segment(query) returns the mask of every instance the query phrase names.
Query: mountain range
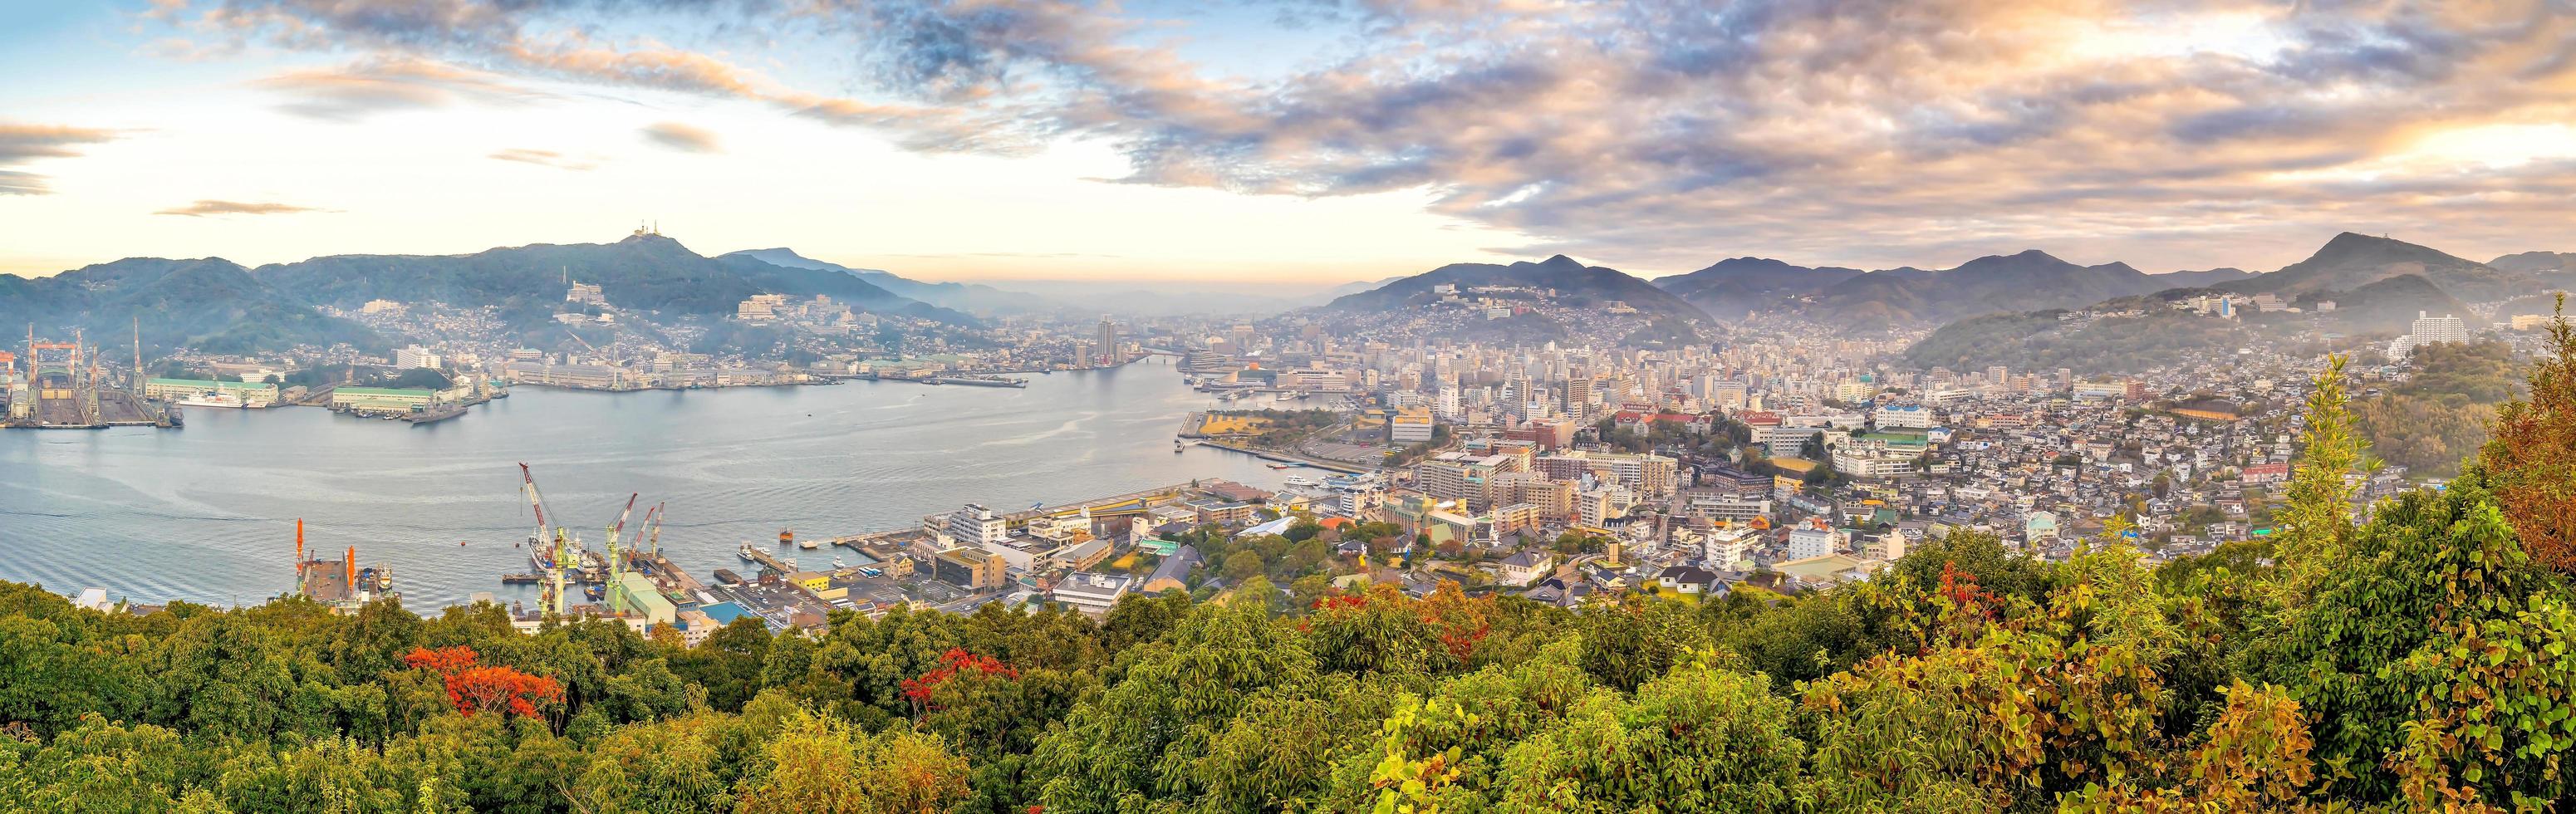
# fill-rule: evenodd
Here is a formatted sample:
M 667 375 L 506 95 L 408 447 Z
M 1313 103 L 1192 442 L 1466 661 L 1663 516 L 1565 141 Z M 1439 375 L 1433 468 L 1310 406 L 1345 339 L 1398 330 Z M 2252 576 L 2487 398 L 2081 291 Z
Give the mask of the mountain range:
M 1653 283 L 1719 315 L 1733 316 L 1759 310 L 1794 309 L 1822 319 L 1843 323 L 1944 321 L 1981 313 L 2032 308 L 2069 307 L 2172 288 L 2199 287 L 2253 276 L 2233 268 L 2151 275 L 2119 262 L 2084 267 L 2034 249 L 2015 254 L 1980 257 L 1949 269 L 1931 270 L 1907 267 L 1869 272 L 1840 267 L 1806 267 L 1766 258 L 1735 258 L 1686 274 L 1657 278 Z
M 382 352 L 389 341 L 359 323 L 327 316 L 233 262 L 219 258 L 183 259 L 128 258 L 37 279 L 0 274 L 0 324 L 28 327 L 41 337 L 66 341 L 79 329 L 94 346 L 112 347 L 129 344 L 130 331 L 139 330 L 142 342 L 150 348 L 194 347 L 215 353 L 246 353 L 301 344 L 345 343 Z
M 2347 232 L 2336 235 L 2311 256 L 2272 272 L 2258 274 L 2231 267 L 2150 275 L 2119 262 L 2084 267 L 2035 250 L 1976 258 L 1951 269 L 1929 270 L 1907 267 L 1868 272 L 1838 267 L 1806 267 L 1764 258 L 1733 258 L 1690 273 L 1657 278 L 1653 283 L 1723 317 L 1757 310 L 1793 310 L 1830 322 L 1946 322 L 1982 314 L 2084 307 L 2114 299 L 2171 290 L 2209 288 L 2240 294 L 2275 293 L 2290 301 L 2346 300 L 2395 313 L 2393 304 L 2413 297 L 2427 311 L 2456 308 L 2459 301 L 2493 301 L 2576 283 L 2576 254 L 2525 252 L 2482 264 L 2404 241 Z
M 498 308 L 503 321 L 518 330 L 544 330 L 562 306 L 569 282 L 598 284 L 614 306 L 680 316 L 718 317 L 734 313 L 737 303 L 755 294 L 825 295 L 864 310 L 972 327 L 978 320 L 960 311 L 893 293 L 879 281 L 917 290 L 954 291 L 953 284 L 922 284 L 882 272 L 855 275 L 833 267 L 779 265 L 739 253 L 710 259 L 663 235 L 641 234 L 606 244 L 537 244 L 449 256 L 341 255 L 249 268 L 218 258 L 189 259 L 129 258 L 35 279 L 0 274 L 0 322 L 33 326 L 42 336 L 67 337 L 73 329 L 87 330 L 95 341 L 121 337 L 138 318 L 146 346 L 161 349 L 188 347 L 215 353 L 256 353 L 306 344 L 348 344 L 378 353 L 390 348 L 391 340 L 355 322 L 326 315 L 317 306 L 357 309 L 372 300 Z
M 670 237 L 640 233 L 609 244 L 538 244 L 448 256 L 354 255 L 323 257 L 254 269 L 251 274 L 308 302 L 354 308 L 376 298 L 402 302 L 439 302 L 464 306 L 499 306 L 512 324 L 543 324 L 562 303 L 569 282 L 598 284 L 615 307 L 708 317 L 732 314 L 740 301 L 757 294 L 826 295 L 866 310 L 969 324 L 972 318 L 896 294 L 862 278 L 827 270 L 782 266 L 739 257 L 712 258 L 697 254 Z
M 2110 313 L 2136 311 L 2143 315 L 2074 323 L 2059 319 L 2067 307 L 2051 305 L 2016 312 L 1981 314 L 1945 324 L 1906 350 L 1907 359 L 1916 365 L 1969 369 L 1995 364 L 2019 367 L 2066 367 L 2087 373 L 2125 373 L 2210 359 L 2256 341 L 2313 339 L 2318 331 L 2381 336 L 2406 333 L 2420 314 L 2469 316 L 2467 301 L 2508 300 L 2507 312 L 2546 312 L 2546 298 L 2531 296 L 2565 280 L 2559 255 L 2541 251 L 2507 256 L 2498 263 L 2478 263 L 2402 241 L 2343 232 L 2307 258 L 2271 273 L 2218 281 L 2206 287 L 2168 289 L 2147 295 L 2114 298 L 2090 305 L 2089 310 Z M 2241 312 L 2238 321 L 2215 321 L 2167 308 L 2165 302 L 2199 294 L 2273 294 L 2310 316 L 2299 319 Z
M 101 339 L 122 333 L 140 317 L 147 345 L 236 353 L 340 342 L 381 350 L 389 339 L 314 306 L 354 309 L 374 299 L 498 307 L 507 323 L 529 330 L 546 329 L 570 282 L 598 283 L 615 306 L 681 316 L 721 317 L 753 294 L 826 295 L 864 309 L 961 325 L 978 324 L 967 312 L 1008 314 L 1079 308 L 1128 313 L 1249 310 L 1257 306 L 1294 307 L 1330 297 L 1321 309 L 1345 312 L 1387 310 L 1425 301 L 1435 285 L 1545 287 L 1576 303 L 1621 301 L 1657 319 L 1696 323 L 1758 311 L 1789 311 L 1846 326 L 1952 321 L 1977 315 L 2079 307 L 2139 295 L 2203 288 L 2242 294 L 2272 293 L 2305 307 L 2332 300 L 2354 330 L 2379 330 L 2417 311 L 2466 312 L 2460 303 L 2508 299 L 2576 283 L 2576 253 L 2524 252 L 2481 264 L 2412 243 L 2346 232 L 2336 236 L 2308 258 L 2262 275 L 2231 268 L 2149 275 L 2121 262 L 2079 266 L 2037 250 L 1980 257 L 1948 269 L 1808 267 L 1768 258 L 1740 257 L 1652 281 L 1558 255 L 1539 262 L 1449 264 L 1420 274 L 1347 285 L 1301 298 L 1209 289 L 1201 297 L 1064 283 L 1052 297 L 976 284 L 920 282 L 881 270 L 845 267 L 777 247 L 706 257 L 663 235 L 641 234 L 605 244 L 535 244 L 450 256 L 341 255 L 247 269 L 224 259 L 128 258 L 38 279 L 0 275 L 0 319 L 56 336 L 83 327 Z

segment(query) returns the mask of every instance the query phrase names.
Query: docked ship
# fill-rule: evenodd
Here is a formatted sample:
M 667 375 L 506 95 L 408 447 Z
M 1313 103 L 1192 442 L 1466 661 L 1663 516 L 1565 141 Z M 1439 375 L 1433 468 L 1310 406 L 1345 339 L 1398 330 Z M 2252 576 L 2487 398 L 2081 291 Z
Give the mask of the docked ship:
M 1291 487 L 1302 487 L 1309 488 L 1322 486 L 1322 482 L 1310 477 L 1299 475 L 1290 475 L 1284 481 L 1284 485 Z
M 175 402 L 182 406 L 197 407 L 246 408 L 246 404 L 238 395 L 220 390 L 205 390 L 181 397 Z

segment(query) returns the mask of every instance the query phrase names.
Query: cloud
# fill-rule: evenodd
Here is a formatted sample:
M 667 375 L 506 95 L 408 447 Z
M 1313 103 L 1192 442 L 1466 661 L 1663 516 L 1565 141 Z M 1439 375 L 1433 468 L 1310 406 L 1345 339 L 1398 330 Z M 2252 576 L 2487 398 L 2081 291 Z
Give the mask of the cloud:
M 81 145 L 101 143 L 113 140 L 119 134 L 113 130 L 55 125 L 40 125 L 0 121 L 0 195 L 42 195 L 51 192 L 46 176 L 10 168 L 40 159 L 74 157 L 81 154 L 77 147 Z
M 1313 196 L 1426 189 L 1436 213 L 1623 267 L 1686 269 L 1747 252 L 1844 265 L 1949 265 L 1955 252 L 2030 247 L 2167 268 L 2238 264 L 2300 252 L 2338 230 L 2391 224 L 2471 242 L 2542 242 L 2565 232 L 2566 162 L 2391 161 L 2431 136 L 2458 130 L 2576 120 L 2576 8 L 2561 0 L 2478 3 L 2287 3 L 2241 0 L 1241 0 L 1257 14 L 1185 4 L 1115 4 L 1058 0 L 336 0 L 198 0 L 164 16 L 185 32 L 321 51 L 361 49 L 524 77 L 751 101 L 816 120 L 882 132 L 910 150 L 1015 154 L 1070 140 L 1107 142 L 1129 161 L 1120 182 Z M 751 52 L 801 69 L 799 86 L 723 56 Z M 1193 44 L 1220 37 L 1261 59 Z
M 722 151 L 719 139 L 712 131 L 676 122 L 660 122 L 643 127 L 641 132 L 648 142 L 668 148 L 685 152 L 706 153 L 717 153 Z
M 546 98 L 545 94 L 519 87 L 491 74 L 425 60 L 401 57 L 387 57 L 360 61 L 337 67 L 293 70 L 259 80 L 254 85 L 289 97 L 278 109 L 297 115 L 329 121 L 350 122 L 393 111 L 444 107 L 463 101 L 491 104 L 515 104 Z
M 574 171 L 589 171 L 597 166 L 595 162 L 572 159 L 554 151 L 534 149 L 508 148 L 491 153 L 487 157 L 492 159 L 530 164 Z
M 194 217 L 228 215 L 267 215 L 327 211 L 309 207 L 277 203 L 259 202 L 240 202 L 206 199 L 202 199 L 188 205 L 157 211 L 155 215 L 170 215 Z

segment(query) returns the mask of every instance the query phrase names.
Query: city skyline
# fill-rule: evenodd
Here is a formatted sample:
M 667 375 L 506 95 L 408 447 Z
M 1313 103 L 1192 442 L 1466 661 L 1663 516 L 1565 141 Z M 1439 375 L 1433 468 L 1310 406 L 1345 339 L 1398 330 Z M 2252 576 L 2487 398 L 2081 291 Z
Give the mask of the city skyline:
M 2557 246 L 2576 179 L 2576 22 L 2546 2 L 2429 9 L 2248 4 L 1778 3 L 1613 5 L 896 3 L 433 3 L 164 0 L 10 8 L 0 69 L 47 78 L 0 91 L 0 217 L 17 226 L 0 271 L 38 276 L 127 256 L 220 256 L 253 265 L 341 253 L 463 254 L 495 246 L 613 240 L 626 222 L 654 218 L 702 253 L 785 245 L 817 258 L 939 280 L 1193 279 L 1321 285 L 1419 272 L 1446 263 L 1568 255 L 1650 277 L 1684 272 L 1728 256 L 1767 256 L 1807 265 L 1946 267 L 1976 256 L 2038 248 L 2081 263 L 2128 262 L 2143 269 L 2278 268 L 2340 230 L 2390 235 L 2476 259 Z

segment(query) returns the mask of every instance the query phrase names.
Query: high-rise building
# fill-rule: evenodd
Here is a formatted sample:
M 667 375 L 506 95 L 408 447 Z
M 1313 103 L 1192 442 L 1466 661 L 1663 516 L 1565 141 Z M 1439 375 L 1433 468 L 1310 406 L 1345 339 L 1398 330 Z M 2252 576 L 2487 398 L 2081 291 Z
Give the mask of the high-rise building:
M 2444 342 L 2463 343 L 2469 339 L 2465 321 L 2453 315 L 2433 319 L 2425 312 L 2419 311 L 2419 318 L 2412 323 L 2412 333 L 2416 345 Z
M 1103 317 L 1098 324 L 1098 354 L 1102 364 L 1113 366 L 1121 364 L 1125 361 L 1122 356 L 1117 327 L 1111 319 Z

